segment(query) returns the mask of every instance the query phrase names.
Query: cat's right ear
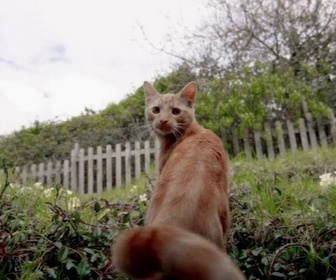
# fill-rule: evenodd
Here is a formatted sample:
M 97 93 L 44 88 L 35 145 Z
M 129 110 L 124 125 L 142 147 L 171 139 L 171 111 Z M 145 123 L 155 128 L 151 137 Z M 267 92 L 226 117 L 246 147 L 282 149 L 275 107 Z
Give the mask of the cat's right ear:
M 155 90 L 155 89 L 149 82 L 145 81 L 143 87 L 144 87 L 145 97 L 145 103 L 148 104 L 157 96 L 160 94 Z

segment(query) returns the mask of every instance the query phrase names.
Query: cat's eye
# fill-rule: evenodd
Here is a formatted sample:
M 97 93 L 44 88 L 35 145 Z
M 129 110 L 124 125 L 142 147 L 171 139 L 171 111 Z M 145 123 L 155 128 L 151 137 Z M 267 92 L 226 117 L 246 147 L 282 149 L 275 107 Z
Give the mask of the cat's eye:
M 160 108 L 158 107 L 153 107 L 152 109 L 152 113 L 156 114 L 160 113 Z
M 179 115 L 181 112 L 182 111 L 178 108 L 173 108 L 172 110 L 172 114 L 177 115 Z

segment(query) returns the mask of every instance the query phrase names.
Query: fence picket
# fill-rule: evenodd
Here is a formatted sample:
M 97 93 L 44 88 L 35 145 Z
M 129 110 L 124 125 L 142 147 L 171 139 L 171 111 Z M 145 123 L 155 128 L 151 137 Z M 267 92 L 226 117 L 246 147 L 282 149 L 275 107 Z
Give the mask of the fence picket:
M 78 154 L 78 149 L 79 147 L 77 143 L 76 142 L 75 147 L 71 152 L 71 188 L 72 190 L 76 190 L 77 188 L 77 163 L 76 165 Z
M 121 144 L 117 144 L 116 147 L 116 186 L 117 188 L 121 187 L 122 183 L 122 169 L 121 164 L 122 166 L 121 149 Z
M 276 134 L 278 143 L 279 151 L 280 155 L 284 155 L 286 152 L 284 137 L 284 134 L 281 122 L 277 121 L 275 124 L 276 130 Z
M 267 146 L 267 150 L 268 156 L 270 159 L 274 159 L 275 155 L 274 151 L 273 142 L 271 127 L 269 123 L 267 122 L 265 125 L 265 138 Z
M 52 172 L 53 163 L 49 161 L 47 164 L 47 186 L 48 188 L 51 187 L 52 183 L 52 176 L 53 170 Z
M 61 184 L 61 163 L 60 161 L 56 161 L 55 168 L 55 181 L 57 184 Z
M 122 186 L 123 182 L 129 183 L 135 178 L 139 178 L 142 171 L 148 171 L 152 162 L 159 168 L 159 161 L 160 143 L 157 139 L 150 141 L 120 144 L 113 146 L 107 145 L 105 150 L 100 146 L 95 149 L 91 147 L 85 150 L 76 143 L 69 159 L 62 161 L 49 162 L 20 167 L 15 167 L 14 171 L 18 178 L 19 183 L 25 185 L 29 183 L 41 182 L 49 187 L 54 183 L 60 183 L 65 187 L 81 194 L 101 193 L 101 192 Z M 240 138 L 237 127 L 230 132 L 227 128 L 221 130 L 222 140 L 230 156 L 244 151 L 248 158 L 255 156 L 259 159 L 267 157 L 271 159 L 275 158 L 276 154 L 285 154 L 289 148 L 294 153 L 299 147 L 303 150 L 316 149 L 320 146 L 326 147 L 336 144 L 336 121 L 333 113 L 330 117 L 328 122 L 315 122 L 306 107 L 305 118 L 298 119 L 298 128 L 289 120 L 282 122 L 278 121 L 273 124 L 268 123 L 264 124 L 264 129 L 259 131 L 245 130 Z M 0 168 L 0 174 L 5 173 Z
M 129 184 L 131 181 L 131 149 L 131 145 L 128 141 L 125 145 L 125 180 L 126 184 Z
M 112 147 L 111 145 L 107 145 L 106 148 L 106 189 L 107 191 L 112 190 L 112 183 L 113 185 L 112 178 L 113 174 L 112 163 Z
M 79 194 L 83 194 L 85 193 L 84 189 L 85 179 L 85 162 L 84 158 L 85 154 L 85 150 L 84 149 L 80 149 L 79 151 L 78 158 L 78 172 L 79 176 L 78 177 L 78 186 L 76 189 L 76 190 Z
M 316 134 L 314 128 L 314 124 L 313 119 L 311 113 L 307 113 L 306 116 L 307 128 L 309 136 L 310 143 L 313 150 L 316 150 L 318 147 Z
M 140 143 L 141 142 L 137 141 L 135 143 L 135 177 L 138 178 L 140 177 L 141 173 L 141 164 L 140 147 Z
M 93 153 L 93 149 L 94 148 L 90 147 L 88 149 L 88 158 L 87 162 L 88 162 L 87 166 L 88 180 L 88 194 L 90 194 L 94 193 L 94 166 Z
M 69 169 L 70 164 L 69 166 L 69 161 L 67 158 L 63 163 L 63 185 L 65 188 L 69 188 L 70 187 L 69 183 L 70 167 Z
M 97 163 L 96 180 L 97 189 L 96 192 L 98 193 L 102 193 L 103 191 L 103 157 L 102 148 L 103 147 L 99 146 L 97 148 L 97 160 L 96 165 Z
M 301 142 L 302 147 L 304 151 L 308 150 L 309 148 L 308 140 L 307 135 L 307 131 L 305 123 L 305 120 L 302 118 L 300 118 L 299 121 L 299 126 Z
M 147 139 L 144 144 L 144 146 L 145 152 L 144 150 L 145 158 L 145 172 L 148 172 L 150 165 L 150 143 Z
M 288 134 L 289 136 L 289 141 L 290 147 L 292 152 L 295 152 L 297 149 L 297 144 L 296 139 L 295 132 L 293 124 L 290 120 L 287 120 L 286 122 Z
M 332 112 L 330 116 L 331 129 L 330 129 L 332 140 L 334 145 L 336 145 L 336 122 L 334 114 L 334 112 Z
M 250 143 L 249 137 L 248 130 L 245 131 L 243 142 L 244 140 L 244 147 L 245 153 L 248 159 L 252 158 L 251 144 Z
M 321 146 L 326 147 L 328 146 L 327 138 L 326 133 L 324 127 L 321 123 L 318 123 L 317 128 L 318 126 L 318 134 L 321 145 Z
M 255 144 L 256 152 L 258 160 L 261 160 L 263 158 L 262 147 L 261 139 L 261 135 L 259 131 L 255 131 L 254 134 Z

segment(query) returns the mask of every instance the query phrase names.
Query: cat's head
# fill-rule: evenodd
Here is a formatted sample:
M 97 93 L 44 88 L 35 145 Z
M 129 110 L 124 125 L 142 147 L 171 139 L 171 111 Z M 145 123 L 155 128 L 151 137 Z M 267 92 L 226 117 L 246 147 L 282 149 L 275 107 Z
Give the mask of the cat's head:
M 192 122 L 195 121 L 194 106 L 196 91 L 196 83 L 192 82 L 187 85 L 177 94 L 170 93 L 166 94 L 159 94 L 150 83 L 146 82 L 144 83 L 145 99 L 145 114 L 147 122 L 152 128 L 157 135 L 163 137 L 167 135 L 173 134 L 176 138 L 181 135 Z

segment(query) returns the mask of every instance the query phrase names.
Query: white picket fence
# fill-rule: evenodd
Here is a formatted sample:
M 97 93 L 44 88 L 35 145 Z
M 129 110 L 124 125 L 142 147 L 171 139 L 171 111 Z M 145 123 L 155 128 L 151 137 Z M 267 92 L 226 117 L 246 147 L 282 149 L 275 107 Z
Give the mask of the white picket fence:
M 92 148 L 84 149 L 80 148 L 79 144 L 75 144 L 74 148 L 71 152 L 71 158 L 63 161 L 50 162 L 21 167 L 16 167 L 14 171 L 19 184 L 26 185 L 30 183 L 40 182 L 44 185 L 49 187 L 55 184 L 60 184 L 67 188 L 80 194 L 102 193 L 116 187 L 120 187 L 124 183 L 129 184 L 131 181 L 140 177 L 142 173 L 148 170 L 152 164 L 158 167 L 159 141 L 149 141 L 141 142 L 118 144 L 114 146 L 108 145 L 105 147 L 98 146 L 96 149 Z M 0 170 L 0 175 L 5 171 Z
M 62 161 L 50 162 L 15 168 L 16 177 L 20 184 L 26 185 L 30 183 L 40 182 L 49 187 L 53 184 L 60 184 L 73 191 L 83 194 L 100 193 L 120 186 L 124 183 L 128 184 L 134 179 L 139 178 L 144 171 L 148 170 L 151 164 L 158 166 L 159 141 L 151 141 L 128 143 L 111 146 L 83 149 L 76 143 L 69 159 Z M 300 150 L 316 149 L 320 147 L 336 147 L 336 118 L 333 111 L 329 118 L 323 122 L 315 121 L 306 107 L 304 116 L 295 123 L 289 120 L 272 123 L 265 123 L 262 130 L 247 130 L 239 135 L 238 128 L 226 130 L 222 129 L 222 140 L 229 155 L 245 154 L 247 158 L 256 158 L 260 160 L 267 158 L 273 159 L 278 155 L 283 155 L 288 152 L 293 152 Z M 0 175 L 5 171 L 0 170 Z

